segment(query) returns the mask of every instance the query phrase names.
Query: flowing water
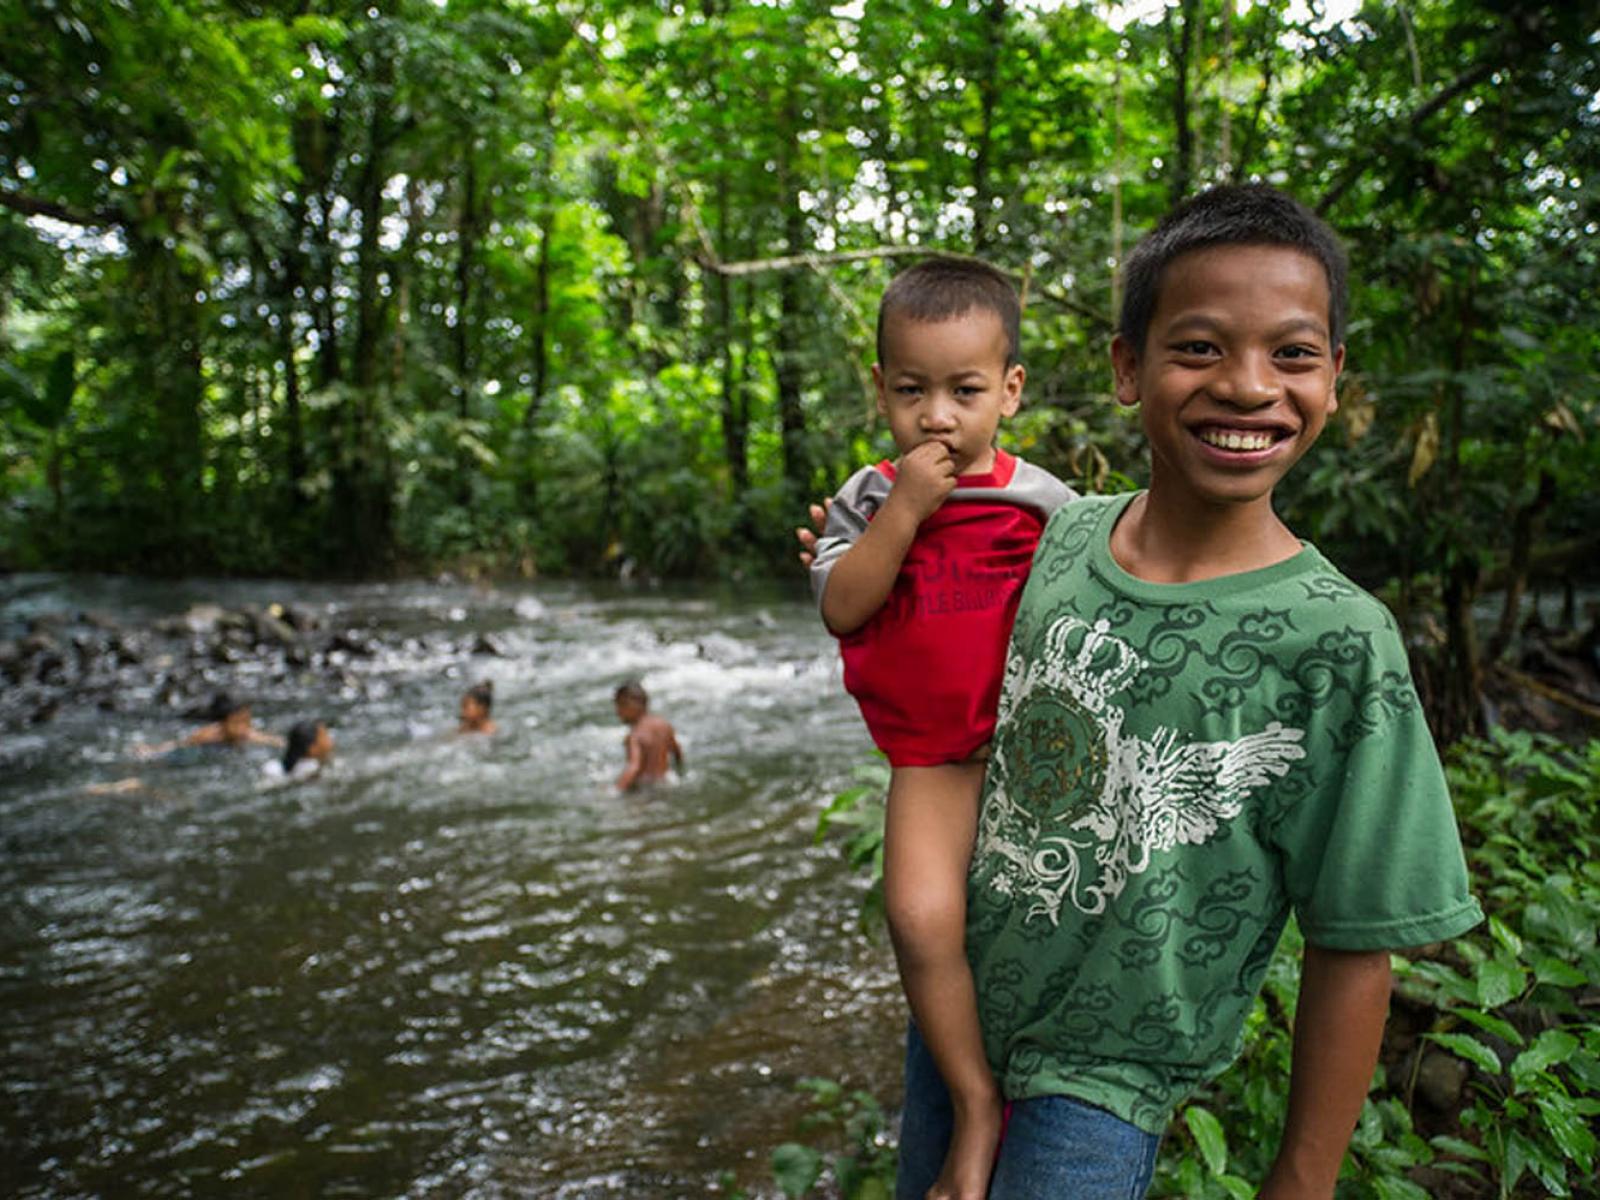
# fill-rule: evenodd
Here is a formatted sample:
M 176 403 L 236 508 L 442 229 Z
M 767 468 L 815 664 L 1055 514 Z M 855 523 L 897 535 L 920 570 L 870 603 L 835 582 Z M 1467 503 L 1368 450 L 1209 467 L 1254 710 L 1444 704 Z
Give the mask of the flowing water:
M 486 590 L 448 583 L 350 586 L 11 577 L 0 581 L 0 636 L 16 637 L 32 618 L 94 610 L 131 625 L 182 612 L 192 603 L 292 602 L 331 627 L 365 630 L 376 646 L 283 678 L 245 660 L 207 664 L 203 680 L 252 696 L 258 723 L 280 731 L 302 715 L 329 719 L 339 747 L 332 769 L 305 785 L 266 788 L 258 768 L 267 751 L 218 751 L 186 765 L 138 763 L 131 747 L 189 729 L 156 683 L 120 691 L 111 711 L 69 702 L 49 722 L 0 735 L 0 1193 L 28 1196 L 324 1195 L 650 1197 L 717 1195 L 724 1169 L 754 1195 L 775 1195 L 766 1158 L 808 1107 L 795 1082 L 815 1073 L 894 1098 L 903 1011 L 885 941 L 855 928 L 862 887 L 834 844 L 812 845 L 816 815 L 871 749 L 813 612 L 801 599 L 537 586 Z M 635 675 L 679 730 L 690 765 L 682 783 L 633 797 L 610 790 L 623 755 L 609 693 Z M 459 691 L 479 677 L 495 681 L 498 737 L 449 738 Z M 137 777 L 140 790 L 95 795 L 93 785 Z M 499 657 L 466 649 L 487 633 Z

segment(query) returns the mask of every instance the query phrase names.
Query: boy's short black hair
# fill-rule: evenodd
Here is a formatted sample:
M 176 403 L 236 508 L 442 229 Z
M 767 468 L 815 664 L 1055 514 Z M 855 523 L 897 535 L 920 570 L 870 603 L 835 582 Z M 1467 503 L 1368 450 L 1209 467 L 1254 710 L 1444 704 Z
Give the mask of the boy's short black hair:
M 486 715 L 492 711 L 493 701 L 493 682 L 485 680 L 478 683 L 468 688 L 465 695 L 481 707 Z
M 648 707 L 648 695 L 638 681 L 630 680 L 619 685 L 614 691 L 614 703 L 626 700 L 636 703 L 643 707 Z
M 312 720 L 302 720 L 291 727 L 286 740 L 286 746 L 281 765 L 286 773 L 292 771 L 298 762 L 306 757 L 323 722 Z
M 879 364 L 884 364 L 884 329 L 888 316 L 898 314 L 919 322 L 937 322 L 957 318 L 976 308 L 993 312 L 1000 322 L 1007 342 L 1005 366 L 1009 369 L 1019 358 L 1021 308 L 1017 292 L 1008 277 L 996 268 L 980 260 L 939 256 L 926 259 L 899 273 L 891 281 L 880 300 L 876 332 L 876 353 Z
M 1171 262 L 1186 253 L 1220 245 L 1261 245 L 1289 247 L 1309 255 L 1323 267 L 1329 288 L 1329 330 L 1332 347 L 1343 344 L 1346 323 L 1348 260 L 1336 234 L 1318 215 L 1283 192 L 1267 184 L 1215 185 L 1180 204 L 1135 246 L 1123 266 L 1123 295 L 1117 333 L 1140 355 L 1157 305 L 1162 275 Z
M 226 691 L 216 693 L 206 711 L 208 719 L 215 722 L 223 721 L 234 714 L 250 707 L 249 701 L 241 699 Z

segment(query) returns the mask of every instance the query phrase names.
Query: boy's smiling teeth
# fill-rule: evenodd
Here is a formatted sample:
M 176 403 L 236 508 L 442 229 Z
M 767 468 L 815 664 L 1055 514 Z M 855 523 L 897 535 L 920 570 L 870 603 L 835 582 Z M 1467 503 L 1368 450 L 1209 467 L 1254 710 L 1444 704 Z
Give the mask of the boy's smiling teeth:
M 1246 432 L 1213 428 L 1208 428 L 1200 431 L 1197 436 L 1204 442 L 1218 448 L 1239 451 L 1256 451 L 1270 448 L 1276 440 L 1275 434 L 1268 431 L 1254 431 Z

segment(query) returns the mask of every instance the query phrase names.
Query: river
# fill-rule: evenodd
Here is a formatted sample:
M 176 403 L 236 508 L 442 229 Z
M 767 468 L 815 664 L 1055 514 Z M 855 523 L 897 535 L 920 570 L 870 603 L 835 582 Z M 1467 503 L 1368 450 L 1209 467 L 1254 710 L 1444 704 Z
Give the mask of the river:
M 304 715 L 328 719 L 339 747 L 330 771 L 302 786 L 264 787 L 260 751 L 219 751 L 189 766 L 138 762 L 132 747 L 190 729 L 157 677 L 118 688 L 104 706 L 67 703 L 50 719 L 0 734 L 0 1130 L 0 1193 L 30 1197 L 187 1195 L 665 1197 L 718 1195 L 725 1169 L 753 1196 L 776 1196 L 766 1158 L 809 1106 L 795 1082 L 820 1074 L 895 1100 L 903 1010 L 885 937 L 856 928 L 863 881 L 844 864 L 837 844 L 813 845 L 816 815 L 871 750 L 813 610 L 797 595 L 427 583 L 345 585 L 14 576 L 0 579 L 0 637 L 88 612 L 132 628 L 197 604 L 292 603 L 327 627 L 366 632 L 376 645 L 285 676 L 229 654 L 203 666 L 203 682 L 249 695 L 259 724 L 279 732 Z M 635 676 L 681 733 L 690 769 L 679 785 L 621 797 L 609 787 L 623 759 L 610 691 Z M 462 688 L 492 678 L 501 733 L 490 740 L 448 737 Z M 93 785 L 134 778 L 140 790 L 95 795 Z M 482 634 L 496 654 L 467 649 Z

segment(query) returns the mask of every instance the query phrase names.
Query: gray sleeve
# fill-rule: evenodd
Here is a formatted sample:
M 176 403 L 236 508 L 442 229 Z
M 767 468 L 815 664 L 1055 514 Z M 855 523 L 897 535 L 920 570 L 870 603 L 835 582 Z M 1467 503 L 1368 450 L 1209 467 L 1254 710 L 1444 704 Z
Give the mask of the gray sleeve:
M 1058 508 L 1079 496 L 1073 489 L 1049 472 L 1019 459 L 1017 470 L 1012 482 L 1012 489 L 1021 493 L 1020 502 L 1035 508 L 1047 519 Z
M 873 466 L 856 471 L 833 498 L 824 530 L 818 539 L 810 574 L 814 600 L 820 605 L 832 569 L 854 544 L 889 493 L 891 482 Z
M 1074 490 L 1047 471 L 1018 458 L 1015 472 L 1009 484 L 1002 488 L 957 488 L 952 494 L 952 498 L 1007 503 L 1034 510 L 1046 520 L 1061 506 L 1079 496 Z

